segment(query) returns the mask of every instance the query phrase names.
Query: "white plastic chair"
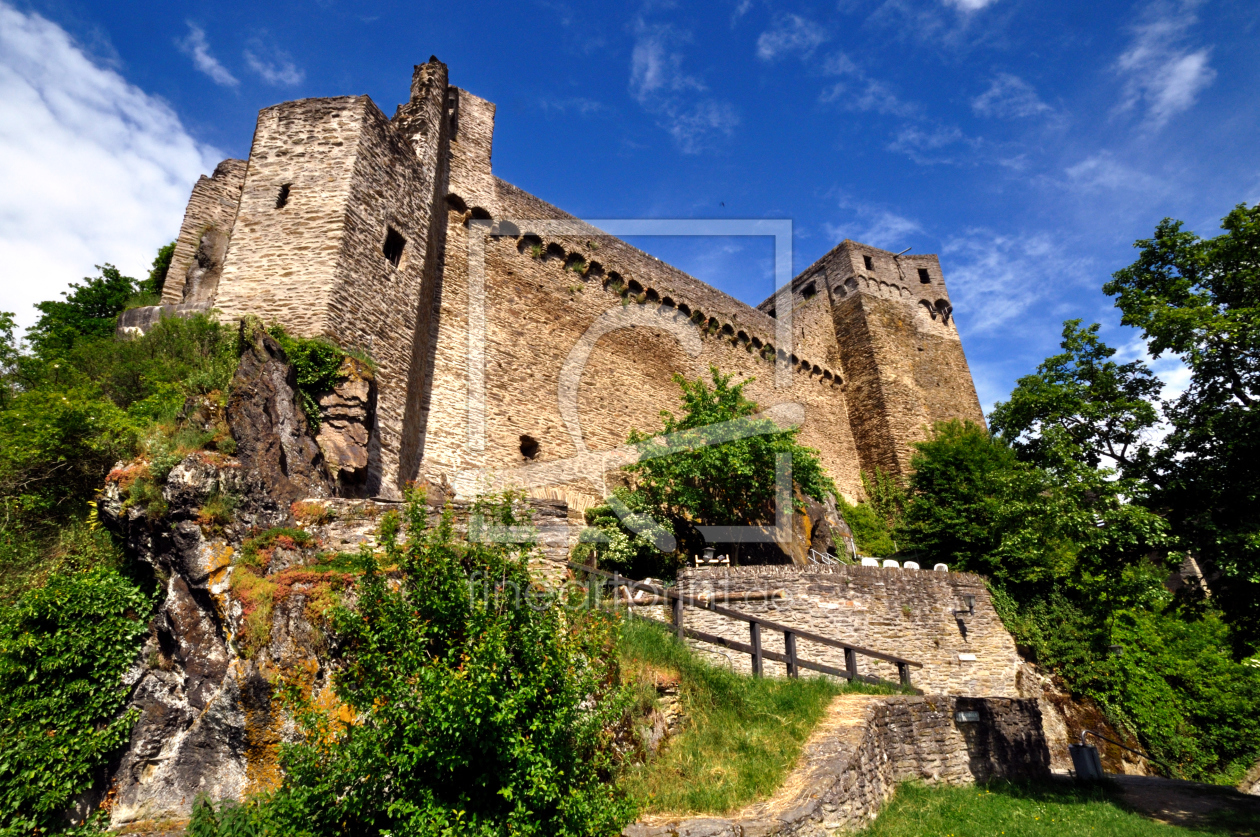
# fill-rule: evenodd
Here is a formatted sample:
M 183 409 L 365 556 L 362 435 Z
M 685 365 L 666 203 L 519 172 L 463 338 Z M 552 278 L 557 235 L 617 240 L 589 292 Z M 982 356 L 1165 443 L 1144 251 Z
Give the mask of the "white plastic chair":
M 919 570 L 921 569 L 920 565 L 916 562 L 912 561 L 906 561 L 902 566 L 903 569 L 910 570 Z
M 884 559 L 882 566 L 885 568 L 900 568 L 899 564 L 896 560 L 892 559 Z
M 863 557 L 861 560 L 861 566 L 868 567 L 879 567 L 879 563 L 878 559 L 871 557 Z
M 948 572 L 948 566 L 943 563 L 938 563 L 933 567 L 934 571 L 939 572 Z

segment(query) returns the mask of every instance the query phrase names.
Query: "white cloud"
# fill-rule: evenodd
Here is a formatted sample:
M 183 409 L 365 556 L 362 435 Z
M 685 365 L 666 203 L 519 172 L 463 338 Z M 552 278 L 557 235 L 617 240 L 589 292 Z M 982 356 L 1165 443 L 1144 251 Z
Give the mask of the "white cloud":
M 864 112 L 871 112 L 902 117 L 912 117 L 918 114 L 919 108 L 915 104 L 902 101 L 885 82 L 871 78 L 845 54 L 837 53 L 828 57 L 823 63 L 823 72 L 829 75 L 841 76 L 842 80 L 835 83 L 820 94 L 820 100 L 829 103 L 838 103 L 848 110 Z
M 247 65 L 267 83 L 274 86 L 293 86 L 302 82 L 305 76 L 304 71 L 297 67 L 290 56 L 284 52 L 268 46 L 259 39 L 253 39 L 244 54 Z
M 230 87 L 239 86 L 239 81 L 211 53 L 204 29 L 188 21 L 189 32 L 187 37 L 176 41 L 177 46 L 187 55 L 193 59 L 194 66 L 218 85 Z
M 1126 78 L 1121 105 L 1122 110 L 1145 108 L 1148 123 L 1157 129 L 1174 116 L 1191 108 L 1202 91 L 1214 81 L 1217 72 L 1209 66 L 1210 48 L 1192 49 L 1185 45 L 1189 29 L 1198 21 L 1193 11 L 1195 3 L 1184 2 L 1177 8 L 1166 2 L 1157 2 L 1147 9 L 1141 22 L 1133 28 L 1133 37 L 1129 46 L 1116 61 L 1116 70 Z
M 1152 193 L 1162 191 L 1165 183 L 1118 160 L 1111 152 L 1105 151 L 1092 155 L 1065 169 L 1066 184 L 1071 191 L 1091 193 L 1127 191 L 1132 192 Z
M 704 82 L 683 70 L 685 56 L 680 47 L 690 41 L 690 34 L 667 24 L 649 24 L 640 18 L 634 25 L 635 43 L 631 58 L 630 93 L 645 109 L 657 117 L 659 126 L 671 135 L 682 152 L 691 154 L 698 153 L 717 135 L 729 135 L 739 123 L 739 112 L 729 103 L 711 98 L 695 99 L 692 94 L 702 93 L 707 89 Z
M 967 13 L 978 11 L 998 1 L 996 0 L 941 0 L 946 5 L 952 7 L 962 12 Z
M 570 97 L 562 99 L 554 99 L 544 98 L 539 100 L 539 105 L 543 111 L 563 113 L 574 112 L 584 117 L 601 113 L 609 110 L 604 104 L 596 100 L 583 97 Z
M 128 275 L 143 277 L 159 246 L 175 238 L 192 184 L 200 173 L 210 171 L 220 155 L 192 140 L 173 111 L 163 102 L 132 85 L 113 70 L 96 65 L 64 30 L 39 15 L 22 13 L 0 0 L 0 181 L 6 185 L 0 191 L 0 309 L 15 311 L 22 326 L 34 322 L 33 302 L 57 298 L 70 282 L 95 274 L 93 265 L 110 261 Z
M 828 238 L 835 241 L 848 239 L 886 249 L 900 250 L 905 248 L 908 239 L 923 232 L 922 225 L 917 221 L 876 206 L 860 204 L 842 197 L 839 203 L 840 208 L 847 211 L 852 217 L 848 222 L 836 224 L 825 224 L 824 229 Z
M 979 115 L 1011 119 L 1031 117 L 1049 113 L 1052 109 L 1038 97 L 1032 86 L 1018 77 L 1007 73 L 1000 73 L 993 79 L 988 90 L 971 101 L 973 111 Z
M 958 127 L 941 125 L 924 128 L 915 125 L 909 125 L 898 132 L 887 148 L 891 151 L 904 154 L 920 165 L 945 164 L 954 164 L 961 161 L 952 153 L 945 150 L 959 143 L 969 146 L 975 146 L 977 142 L 967 139 Z
M 666 128 L 684 153 L 697 153 L 704 148 L 709 138 L 718 133 L 729 136 L 740 122 L 739 115 L 732 106 L 727 103 L 713 100 L 705 100 L 683 109 L 667 108 L 662 126 Z
M 827 39 L 827 35 L 820 26 L 798 15 L 789 14 L 779 16 L 772 27 L 760 35 L 757 42 L 757 56 L 763 60 L 773 60 L 785 54 L 801 58 L 807 58 Z
M 702 91 L 706 89 L 701 81 L 683 72 L 682 65 L 685 56 L 678 47 L 690 41 L 690 35 L 666 24 L 647 24 L 641 20 L 636 23 L 635 32 L 636 38 L 631 58 L 631 74 L 630 87 L 632 95 L 641 103 L 646 103 L 659 94 L 691 90 Z
M 1017 346 L 1028 340 L 1029 312 L 1037 310 L 1036 320 L 1057 329 L 1058 316 L 1054 309 L 1074 283 L 1094 279 L 1089 259 L 1069 255 L 1074 251 L 1056 237 L 1047 233 L 1005 234 L 985 229 L 973 229 L 946 242 L 942 250 L 950 262 L 947 277 L 951 297 L 960 316 L 960 326 L 970 333 L 1007 335 Z

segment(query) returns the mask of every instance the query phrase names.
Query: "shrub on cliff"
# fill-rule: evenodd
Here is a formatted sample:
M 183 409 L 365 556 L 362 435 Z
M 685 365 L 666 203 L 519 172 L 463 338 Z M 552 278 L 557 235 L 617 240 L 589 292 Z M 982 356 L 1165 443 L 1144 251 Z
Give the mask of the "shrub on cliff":
M 449 516 L 430 530 L 423 501 L 413 495 L 406 510 L 406 543 L 396 541 L 400 528 L 397 514 L 384 521 L 380 538 L 387 564 L 397 566 L 397 575 L 386 576 L 372 551 L 363 549 L 356 607 L 337 610 L 333 621 L 339 660 L 333 690 L 345 708 L 330 714 L 325 700 L 299 701 L 303 741 L 283 752 L 284 783 L 276 793 L 252 805 L 252 818 L 261 829 L 273 834 L 544 835 L 603 835 L 615 833 L 633 816 L 630 805 L 612 783 L 611 735 L 604 731 L 624 710 L 616 685 L 613 625 L 598 613 L 566 607 L 531 581 L 526 563 L 535 550 L 532 545 L 456 539 Z M 473 511 L 489 526 L 521 527 L 509 497 L 484 502 Z M 214 812 L 203 805 L 193 825 L 203 834 L 214 834 Z
M 27 592 L 12 606 L 0 610 L 0 835 L 56 832 L 65 826 L 64 813 L 76 795 L 91 786 L 94 771 L 126 742 L 136 715 L 122 712 L 128 698 L 120 678 L 135 659 L 140 638 L 146 631 L 150 601 L 136 586 L 113 570 L 98 569 L 51 578 L 45 586 Z

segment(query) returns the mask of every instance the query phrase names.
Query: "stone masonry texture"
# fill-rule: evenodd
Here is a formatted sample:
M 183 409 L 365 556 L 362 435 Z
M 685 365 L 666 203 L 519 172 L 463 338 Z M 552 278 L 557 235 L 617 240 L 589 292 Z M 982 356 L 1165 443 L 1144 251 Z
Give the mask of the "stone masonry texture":
M 913 443 L 924 438 L 933 422 L 955 418 L 983 422 L 938 259 L 929 255 L 898 255 L 850 241 L 842 242 L 760 307 L 749 306 L 493 176 L 494 104 L 449 84 L 446 66 L 435 58 L 415 68 L 409 98 L 390 119 L 366 96 L 306 99 L 261 110 L 248 162 L 228 161 L 194 187 L 162 302 L 206 304 L 229 320 L 253 313 L 300 336 L 318 336 L 369 353 L 376 364 L 377 412 L 369 441 L 364 495 L 396 499 L 408 481 L 449 483 L 464 498 L 487 488 L 517 486 L 537 498 L 564 501 L 576 517 L 616 485 L 619 454 L 630 430 L 656 431 L 662 411 L 680 407 L 675 375 L 706 377 L 711 366 L 748 383 L 746 393 L 764 408 L 799 404 L 801 442 L 819 450 L 823 463 L 847 498 L 860 499 L 862 469 L 906 473 Z M 791 320 L 775 309 L 791 300 Z
M 740 601 L 731 608 L 832 639 L 921 663 L 923 667 L 911 669 L 912 685 L 927 693 L 1019 697 L 1017 678 L 1021 661 L 1013 641 L 994 610 L 984 580 L 975 574 L 840 565 L 803 567 L 778 565 L 729 568 L 691 568 L 680 571 L 678 588 L 689 595 L 783 591 L 785 597 L 768 601 Z M 747 644 L 749 640 L 748 624 L 689 606 L 684 611 L 684 626 Z M 798 638 L 797 651 L 801 659 L 845 669 L 844 651 Z M 749 656 L 696 642 L 695 650 L 739 671 L 751 671 Z M 896 682 L 898 677 L 895 665 L 858 654 L 858 672 Z M 762 631 L 763 648 L 784 653 L 782 633 Z M 783 674 L 783 664 L 766 662 L 767 673 Z M 966 596 L 974 597 L 974 614 L 967 612 Z

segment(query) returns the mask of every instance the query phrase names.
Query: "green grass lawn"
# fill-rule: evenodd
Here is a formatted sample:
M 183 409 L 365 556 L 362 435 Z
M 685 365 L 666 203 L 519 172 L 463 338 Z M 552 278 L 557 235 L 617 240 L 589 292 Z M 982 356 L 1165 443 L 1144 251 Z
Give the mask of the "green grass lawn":
M 676 682 L 687 722 L 680 733 L 668 739 L 660 752 L 648 762 L 630 767 L 622 778 L 623 786 L 639 802 L 644 813 L 726 813 L 772 794 L 790 771 L 803 744 L 835 695 L 851 690 L 866 693 L 892 693 L 867 685 L 849 686 L 821 678 L 750 677 L 704 661 L 660 626 L 630 619 L 623 626 L 618 648 L 623 679 L 637 685 L 644 711 L 655 698 L 657 682 Z
M 904 784 L 874 822 L 858 837 L 1031 837 L 1038 834 L 1048 837 L 1203 837 L 1209 835 L 1257 834 L 1245 824 L 1220 820 L 1214 825 L 1192 828 L 1179 827 L 1152 821 L 1119 805 L 1112 790 L 1105 786 L 1083 787 L 1066 781 L 1032 785 L 997 783 L 984 787 L 928 787 L 913 783 Z

